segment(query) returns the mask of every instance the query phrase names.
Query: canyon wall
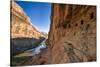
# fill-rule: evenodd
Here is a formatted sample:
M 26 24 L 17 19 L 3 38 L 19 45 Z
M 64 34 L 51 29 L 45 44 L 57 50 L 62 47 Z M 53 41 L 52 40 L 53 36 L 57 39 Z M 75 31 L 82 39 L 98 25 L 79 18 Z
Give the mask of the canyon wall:
M 41 34 L 35 27 L 35 25 L 34 27 L 30 19 L 19 5 L 14 1 L 12 1 L 11 14 L 11 38 L 22 37 L 34 38 L 38 38 L 37 39 L 41 36 Z
M 67 63 L 72 62 L 70 63 L 77 62 L 81 62 L 92 61 L 96 61 L 96 6 L 86 5 L 73 5 L 69 4 L 71 5 L 59 4 L 52 4 L 52 8 L 51 21 L 51 26 L 48 38 L 49 38 L 48 40 L 50 48 L 51 58 L 50 63 L 56 64 L 59 63 Z
M 11 22 L 10 26 L 11 34 L 10 33 L 11 39 L 10 37 L 11 45 L 11 55 L 15 55 L 23 52 L 26 50 L 34 48 L 39 45 L 40 42 L 45 39 L 45 37 L 42 33 L 37 30 L 36 26 L 33 25 L 30 19 L 26 13 L 24 11 L 16 2 L 17 1 L 11 1 L 11 14 L 10 12 L 11 16 L 11 21 L 9 22 Z

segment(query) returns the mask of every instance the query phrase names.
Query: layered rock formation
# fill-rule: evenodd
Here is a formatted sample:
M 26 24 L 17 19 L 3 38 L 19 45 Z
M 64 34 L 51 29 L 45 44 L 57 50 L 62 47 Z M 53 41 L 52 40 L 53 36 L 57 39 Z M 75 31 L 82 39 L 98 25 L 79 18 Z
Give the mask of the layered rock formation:
M 52 4 L 52 9 L 51 22 L 51 26 L 48 39 L 50 48 L 51 58 L 50 63 L 56 64 L 59 63 L 68 63 L 77 62 L 96 61 L 96 8 L 95 6 L 79 5 L 73 5 L 69 4 L 71 5 L 59 4 Z
M 11 38 L 22 37 L 34 38 L 38 38 L 37 39 L 41 36 L 41 34 L 32 24 L 29 17 L 28 17 L 20 6 L 16 3 L 14 2 L 16 1 L 12 1 L 11 14 L 12 18 L 11 19 Z
M 30 19 L 23 10 L 15 1 L 11 1 L 11 39 L 10 37 L 11 41 L 11 55 L 15 55 L 20 53 L 24 51 L 29 49 L 34 48 L 39 45 L 40 42 L 45 39 L 45 36 L 38 31 L 35 26 L 34 26 L 30 20 Z

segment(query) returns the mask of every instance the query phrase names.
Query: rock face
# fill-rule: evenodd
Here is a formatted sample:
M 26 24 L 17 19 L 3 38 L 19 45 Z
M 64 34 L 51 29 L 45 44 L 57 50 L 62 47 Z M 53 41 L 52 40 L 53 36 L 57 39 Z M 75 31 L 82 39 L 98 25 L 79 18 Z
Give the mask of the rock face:
M 38 46 L 38 45 L 41 41 L 45 39 L 45 36 L 44 36 L 37 30 L 35 26 L 33 26 L 29 18 L 23 10 L 15 1 L 11 1 L 11 55 L 15 55 L 29 49 L 34 48 L 37 46 Z
M 11 14 L 12 18 L 11 19 L 11 36 L 12 38 L 21 37 L 35 38 L 39 38 L 41 35 L 41 34 L 32 24 L 29 18 L 25 13 L 21 7 L 16 3 L 13 1 L 12 0 Z
M 81 62 L 92 61 L 96 61 L 96 6 L 79 5 L 73 5 L 57 4 L 52 4 L 52 9 L 51 22 L 51 26 L 48 38 L 50 48 L 51 58 L 50 63 L 56 64 L 59 63 L 64 63 Z

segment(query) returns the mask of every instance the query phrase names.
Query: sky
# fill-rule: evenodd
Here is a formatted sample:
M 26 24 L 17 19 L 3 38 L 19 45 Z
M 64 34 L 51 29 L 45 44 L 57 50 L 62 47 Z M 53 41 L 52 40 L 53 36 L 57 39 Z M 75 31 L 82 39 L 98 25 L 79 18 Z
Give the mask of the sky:
M 44 32 L 48 33 L 50 26 L 50 22 L 51 8 L 51 4 L 46 2 L 37 2 L 31 1 L 33 2 L 29 1 L 16 1 L 16 2 L 19 6 L 23 8 L 24 12 L 30 17 L 32 24 L 36 26 L 39 30 L 40 32 Z

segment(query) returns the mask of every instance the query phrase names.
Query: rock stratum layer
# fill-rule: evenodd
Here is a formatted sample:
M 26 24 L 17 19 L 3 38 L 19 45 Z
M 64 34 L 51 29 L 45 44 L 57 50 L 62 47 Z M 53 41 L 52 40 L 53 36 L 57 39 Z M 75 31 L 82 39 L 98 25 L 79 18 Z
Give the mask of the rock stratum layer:
M 81 62 L 92 61 L 96 61 L 96 6 L 79 5 L 73 5 L 57 4 L 52 4 L 52 9 L 51 22 L 51 26 L 48 38 L 50 48 L 51 58 L 50 63 L 56 64 L 59 63 L 64 63 Z
M 23 10 L 18 4 L 13 1 L 12 0 L 11 14 L 12 18 L 11 19 L 11 36 L 12 38 L 21 37 L 35 38 L 39 38 L 41 35 L 41 33 L 34 27 L 36 26 L 33 26 L 31 22 L 29 17 L 27 16 Z

